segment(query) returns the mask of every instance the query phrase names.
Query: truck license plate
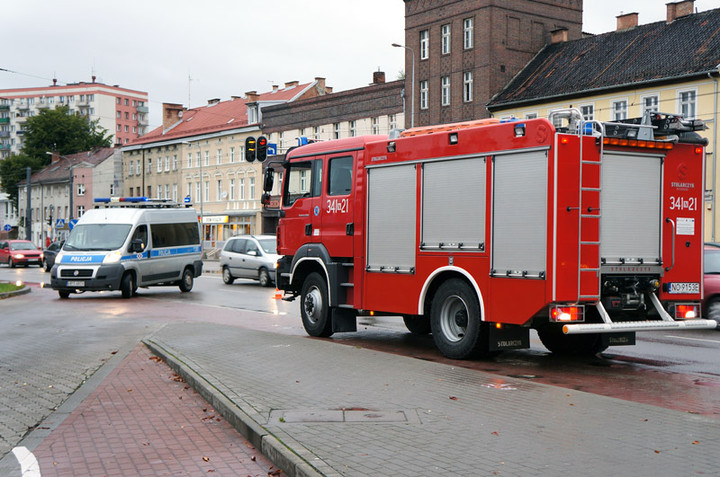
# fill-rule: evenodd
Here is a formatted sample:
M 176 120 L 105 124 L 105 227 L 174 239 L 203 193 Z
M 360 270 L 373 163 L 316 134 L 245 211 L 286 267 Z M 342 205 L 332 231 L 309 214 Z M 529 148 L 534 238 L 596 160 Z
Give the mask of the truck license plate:
M 70 287 L 84 287 L 84 281 L 67 281 L 67 286 Z
M 669 284 L 669 293 L 674 294 L 700 294 L 700 284 L 696 282 L 696 283 L 673 282 Z

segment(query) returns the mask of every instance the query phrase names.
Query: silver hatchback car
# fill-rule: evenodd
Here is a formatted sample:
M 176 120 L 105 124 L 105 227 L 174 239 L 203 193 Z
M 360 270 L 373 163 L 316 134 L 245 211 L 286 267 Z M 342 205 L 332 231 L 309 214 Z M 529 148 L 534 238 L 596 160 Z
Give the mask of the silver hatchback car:
M 241 235 L 229 238 L 220 254 L 220 263 L 224 284 L 232 284 L 236 278 L 254 279 L 259 281 L 262 286 L 269 286 L 275 282 L 276 266 L 278 258 L 276 237 L 271 235 Z

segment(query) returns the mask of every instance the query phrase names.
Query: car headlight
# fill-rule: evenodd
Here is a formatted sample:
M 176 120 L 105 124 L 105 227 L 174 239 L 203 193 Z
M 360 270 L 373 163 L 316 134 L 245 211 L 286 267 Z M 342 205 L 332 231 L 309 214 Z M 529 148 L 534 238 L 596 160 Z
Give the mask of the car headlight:
M 112 264 L 119 263 L 121 258 L 121 253 L 117 251 L 116 251 L 108 253 L 103 260 L 103 264 Z

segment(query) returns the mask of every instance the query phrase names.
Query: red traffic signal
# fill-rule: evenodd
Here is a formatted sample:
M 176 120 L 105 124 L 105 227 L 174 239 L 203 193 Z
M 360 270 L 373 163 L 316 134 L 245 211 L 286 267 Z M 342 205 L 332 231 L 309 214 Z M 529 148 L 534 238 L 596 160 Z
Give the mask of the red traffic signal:
M 256 159 L 260 162 L 266 161 L 267 156 L 267 142 L 268 144 L 267 137 L 261 136 L 257 138 L 256 149 Z

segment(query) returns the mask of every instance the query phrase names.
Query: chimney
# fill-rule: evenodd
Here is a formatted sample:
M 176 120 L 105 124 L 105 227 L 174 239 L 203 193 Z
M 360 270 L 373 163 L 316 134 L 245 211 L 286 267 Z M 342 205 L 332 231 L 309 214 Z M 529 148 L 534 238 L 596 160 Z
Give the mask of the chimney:
M 385 73 L 381 71 L 375 71 L 377 72 L 373 72 L 373 83 L 371 83 L 375 85 L 380 84 L 384 84 L 385 82 Z
M 51 164 L 54 164 L 60 161 L 60 156 L 58 152 L 54 151 L 53 152 L 51 156 Z
M 254 91 L 249 91 L 245 93 L 246 99 L 248 103 L 253 103 L 258 101 L 260 95 L 256 92 L 258 91 L 252 90 Z
M 92 80 L 92 83 L 95 83 L 96 79 L 96 76 L 94 75 L 91 76 Z
M 670 23 L 679 18 L 681 18 L 692 14 L 694 10 L 694 0 L 685 0 L 680 2 L 670 3 L 666 4 L 667 8 L 667 23 Z
M 240 96 L 235 95 L 231 95 L 231 100 L 236 101 L 234 100 L 242 99 L 242 97 Z
M 315 77 L 315 81 L 317 82 L 317 89 L 321 95 L 325 93 L 326 83 L 326 79 L 322 77 Z
M 555 30 L 551 31 L 551 44 L 566 42 L 568 41 L 568 28 L 562 27 Z
M 299 85 L 299 81 L 291 81 L 285 83 L 285 87 L 286 89 L 289 88 L 294 87 Z
M 163 103 L 163 129 L 168 129 L 175 124 L 182 118 L 182 113 L 186 110 L 181 104 L 167 103 Z
M 57 79 L 55 78 L 53 78 L 53 86 L 57 86 Z
M 277 92 L 279 88 L 279 86 L 274 84 L 272 86 L 272 90 L 273 92 Z
M 639 17 L 638 13 L 632 13 L 622 14 L 616 17 L 617 21 L 617 26 L 616 31 L 620 31 L 632 28 L 637 27 L 639 22 Z

